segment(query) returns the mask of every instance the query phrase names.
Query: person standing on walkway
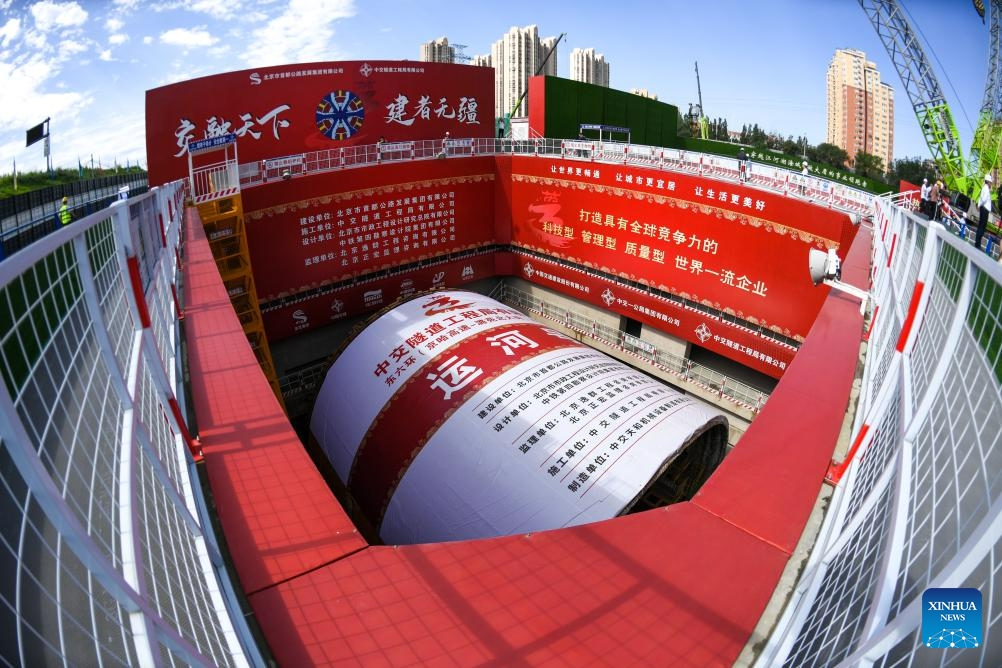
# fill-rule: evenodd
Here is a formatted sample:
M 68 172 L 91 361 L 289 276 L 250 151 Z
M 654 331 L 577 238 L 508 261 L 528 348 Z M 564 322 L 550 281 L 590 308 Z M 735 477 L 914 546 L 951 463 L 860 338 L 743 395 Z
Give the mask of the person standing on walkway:
M 802 162 L 802 168 L 800 188 L 800 194 L 805 196 L 806 192 L 807 183 L 809 172 L 809 164 L 806 160 Z
M 992 177 L 990 173 L 985 173 L 984 180 L 978 200 L 979 218 L 975 242 L 975 246 L 980 249 L 981 240 L 985 233 L 991 208 L 991 191 Z
M 66 226 L 71 222 L 72 216 L 68 206 L 68 199 L 65 195 L 62 199 L 61 206 L 59 210 L 59 219 L 62 226 Z
M 931 218 L 929 207 L 929 199 L 931 188 L 926 177 L 923 180 L 920 190 L 920 212 Z
M 940 210 L 940 202 L 942 183 L 938 178 L 930 189 L 928 205 L 928 216 L 930 220 L 937 221 L 939 220 Z
M 739 174 L 739 180 L 742 182 L 747 182 L 749 177 L 748 170 L 748 157 L 743 147 L 740 147 L 737 155 Z

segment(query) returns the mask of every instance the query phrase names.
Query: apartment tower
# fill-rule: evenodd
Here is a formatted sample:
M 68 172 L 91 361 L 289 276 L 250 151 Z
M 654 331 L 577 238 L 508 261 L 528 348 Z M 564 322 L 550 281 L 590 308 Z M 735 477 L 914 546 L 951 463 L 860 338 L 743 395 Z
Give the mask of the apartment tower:
M 609 87 L 610 67 L 606 61 L 603 54 L 597 54 L 593 48 L 584 49 L 576 48 L 571 51 L 570 58 L 570 76 L 572 80 Z
M 857 152 L 861 150 L 882 159 L 884 171 L 889 168 L 893 159 L 894 119 L 894 99 L 893 88 L 880 80 L 880 74 L 874 63 L 866 60 L 864 52 L 848 49 L 837 49 L 827 71 L 827 142 L 843 148 L 848 154 L 848 166 L 853 167 Z
M 556 49 L 557 37 L 539 38 L 539 32 L 536 24 L 523 28 L 513 27 L 499 40 L 492 45 L 489 63 L 495 68 L 495 104 L 496 112 L 500 117 L 513 112 L 515 106 L 528 87 L 529 78 L 537 74 L 557 76 L 557 54 Z M 518 110 L 513 113 L 514 118 L 528 116 L 528 95 L 519 106 Z M 483 62 L 487 58 L 476 56 L 473 62 Z
M 420 45 L 420 61 L 427 62 L 454 63 L 456 54 L 455 48 L 450 45 L 447 37 L 442 37 Z

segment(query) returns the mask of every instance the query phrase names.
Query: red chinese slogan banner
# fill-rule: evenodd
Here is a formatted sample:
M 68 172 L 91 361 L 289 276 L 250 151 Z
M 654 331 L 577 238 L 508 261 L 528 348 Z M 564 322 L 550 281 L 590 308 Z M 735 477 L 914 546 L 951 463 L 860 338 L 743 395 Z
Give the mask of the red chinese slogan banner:
M 177 83 L 146 91 L 146 136 L 150 184 L 156 185 L 188 176 L 187 143 L 232 133 L 236 135 L 240 163 L 244 163 L 293 154 L 363 144 L 375 144 L 380 137 L 393 141 L 440 138 L 448 131 L 455 137 L 492 137 L 494 126 L 494 70 L 486 67 L 409 61 L 355 61 L 295 64 L 225 73 Z
M 852 236 L 852 225 L 845 214 L 813 207 L 798 200 L 718 180 L 635 167 L 546 159 L 514 158 L 512 169 L 512 243 L 664 290 L 797 339 L 805 337 L 828 291 L 815 288 L 808 275 L 809 248 L 837 248 Z
M 491 214 L 495 184 L 491 158 L 395 164 L 312 176 L 248 190 L 244 197 L 246 230 L 257 292 L 262 303 L 380 270 L 493 243 L 494 226 Z M 477 167 L 486 169 L 481 173 L 469 172 Z
M 666 333 L 691 342 L 774 378 L 780 378 L 795 355 L 795 350 L 789 346 L 750 330 L 668 300 L 614 282 L 553 261 L 518 253 L 516 258 L 520 276 L 534 283 L 560 292 L 580 300 L 626 316 Z
M 312 328 L 328 325 L 341 319 L 379 310 L 397 301 L 428 290 L 459 286 L 493 276 L 495 272 L 493 252 L 457 261 L 438 264 L 384 278 L 363 282 L 337 289 L 321 289 L 285 304 L 265 305 L 262 316 L 269 341 L 276 341 Z

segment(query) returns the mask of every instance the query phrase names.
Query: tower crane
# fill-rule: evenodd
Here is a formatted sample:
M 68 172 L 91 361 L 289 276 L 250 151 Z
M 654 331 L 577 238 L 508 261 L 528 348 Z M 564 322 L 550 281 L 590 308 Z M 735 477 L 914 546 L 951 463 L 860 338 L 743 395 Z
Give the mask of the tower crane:
M 860 5 L 869 18 L 893 63 L 916 114 L 927 144 L 949 190 L 975 197 L 981 184 L 980 177 L 999 166 L 1002 143 L 1002 61 L 999 56 L 1002 19 L 1002 0 L 989 0 L 990 12 L 989 65 L 984 98 L 973 140 L 970 157 L 965 160 L 954 119 L 917 36 L 896 0 L 859 0 Z M 981 14 L 980 0 L 975 0 L 975 6 Z

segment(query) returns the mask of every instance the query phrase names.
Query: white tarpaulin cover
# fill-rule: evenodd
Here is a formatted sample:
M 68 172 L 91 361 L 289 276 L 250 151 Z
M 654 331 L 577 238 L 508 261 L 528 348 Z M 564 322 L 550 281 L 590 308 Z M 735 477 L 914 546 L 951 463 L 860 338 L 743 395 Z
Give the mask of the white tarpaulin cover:
M 329 370 L 318 397 L 311 423 L 312 434 L 386 543 L 410 543 L 465 539 L 550 529 L 616 517 L 629 507 L 681 448 L 713 425 L 727 424 L 719 411 L 555 331 L 490 298 L 469 292 L 442 292 L 413 299 L 380 316 L 347 346 Z

